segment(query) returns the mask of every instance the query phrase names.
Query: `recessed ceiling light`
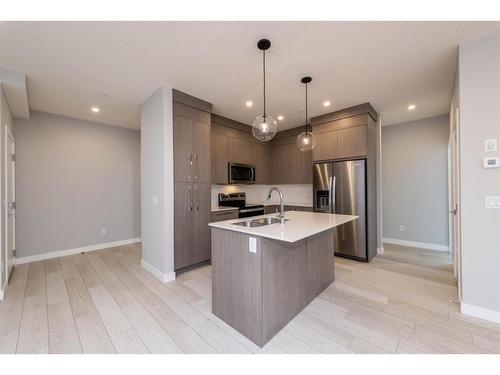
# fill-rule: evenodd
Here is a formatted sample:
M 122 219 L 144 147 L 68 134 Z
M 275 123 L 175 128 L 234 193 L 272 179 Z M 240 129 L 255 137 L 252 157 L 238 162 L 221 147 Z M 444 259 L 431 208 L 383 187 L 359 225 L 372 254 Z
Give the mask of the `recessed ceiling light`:
M 323 106 L 328 107 L 329 107 L 331 103 L 329 102 L 331 101 L 324 101 L 323 104 Z
M 280 115 L 276 118 L 280 121 L 284 120 L 284 116 Z
M 408 110 L 413 110 L 417 107 L 413 104 L 410 104 L 408 107 Z
M 95 113 L 101 112 L 99 111 L 101 110 L 97 107 L 91 107 L 91 111 Z
M 253 106 L 253 102 L 251 101 L 246 101 L 245 105 L 247 106 L 245 107 L 252 107 Z

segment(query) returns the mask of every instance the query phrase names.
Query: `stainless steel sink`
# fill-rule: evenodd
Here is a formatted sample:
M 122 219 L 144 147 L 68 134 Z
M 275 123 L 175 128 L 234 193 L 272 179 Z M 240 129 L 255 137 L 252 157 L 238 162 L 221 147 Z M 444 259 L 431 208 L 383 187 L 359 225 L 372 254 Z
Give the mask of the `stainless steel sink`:
M 280 223 L 280 219 L 279 218 L 271 217 L 266 217 L 268 218 L 263 218 L 244 221 L 233 223 L 233 225 L 236 225 L 248 227 L 257 227 L 274 224 L 279 223 Z M 289 219 L 285 219 L 286 222 Z

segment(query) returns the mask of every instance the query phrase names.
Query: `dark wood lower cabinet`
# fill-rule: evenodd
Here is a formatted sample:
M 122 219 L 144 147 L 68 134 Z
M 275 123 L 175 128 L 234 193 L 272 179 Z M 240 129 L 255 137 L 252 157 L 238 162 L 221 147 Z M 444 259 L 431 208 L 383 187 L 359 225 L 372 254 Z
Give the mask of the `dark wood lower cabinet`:
M 212 312 L 221 319 L 258 345 L 262 347 L 319 294 L 334 281 L 333 230 L 329 230 L 293 243 L 284 242 L 255 236 L 256 244 L 255 252 L 249 251 L 249 238 L 254 236 L 242 233 L 212 227 Z
M 195 264 L 210 260 L 210 231 L 208 226 L 211 214 L 210 208 L 211 190 L 211 183 L 175 183 L 174 188 L 175 203 L 174 204 L 174 267 L 176 271 L 183 268 L 191 266 Z

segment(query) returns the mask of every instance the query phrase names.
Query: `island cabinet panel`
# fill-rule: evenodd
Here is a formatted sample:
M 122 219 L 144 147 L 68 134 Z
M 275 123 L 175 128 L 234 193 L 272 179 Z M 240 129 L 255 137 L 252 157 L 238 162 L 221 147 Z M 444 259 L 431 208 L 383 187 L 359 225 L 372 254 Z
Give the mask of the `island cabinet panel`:
M 221 319 L 258 345 L 262 347 L 333 281 L 333 229 L 308 238 L 292 243 L 254 236 L 244 233 L 212 227 L 212 312 Z M 255 242 L 255 251 L 249 247 L 252 237 Z
M 306 247 L 306 239 L 295 243 L 288 243 L 262 238 L 262 280 L 263 286 L 262 290 L 263 316 L 263 341 L 267 342 L 277 333 L 307 305 L 307 281 L 306 262 L 307 258 Z
M 307 239 L 307 297 L 308 301 L 312 300 L 331 284 L 334 280 L 334 267 L 332 267 L 334 260 L 334 235 L 332 231 L 326 231 Z
M 256 254 L 248 251 L 249 235 L 212 228 L 212 282 L 214 293 L 212 293 L 212 309 L 213 313 L 252 341 L 262 346 L 262 301 L 261 252 L 258 245 Z

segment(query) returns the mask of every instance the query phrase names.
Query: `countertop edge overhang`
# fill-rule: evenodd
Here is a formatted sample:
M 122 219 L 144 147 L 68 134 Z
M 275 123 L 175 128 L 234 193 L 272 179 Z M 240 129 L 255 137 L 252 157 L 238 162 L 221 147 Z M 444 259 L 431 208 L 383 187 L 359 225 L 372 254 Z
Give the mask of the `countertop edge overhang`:
M 278 223 L 259 227 L 246 227 L 235 225 L 232 223 L 267 217 L 276 217 L 276 214 L 271 214 L 242 219 L 235 219 L 226 221 L 209 223 L 209 227 L 222 229 L 275 240 L 293 243 L 331 229 L 359 218 L 358 216 L 312 212 L 290 211 L 286 211 L 285 218 L 289 220 L 282 224 Z

